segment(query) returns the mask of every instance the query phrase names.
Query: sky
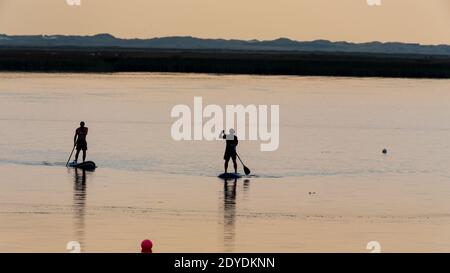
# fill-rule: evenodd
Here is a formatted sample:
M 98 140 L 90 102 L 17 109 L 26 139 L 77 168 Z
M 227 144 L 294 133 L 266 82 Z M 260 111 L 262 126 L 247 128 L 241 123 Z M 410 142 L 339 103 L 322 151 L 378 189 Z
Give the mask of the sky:
M 307 40 L 326 39 L 334 41 L 366 42 L 371 41 L 392 41 L 428 44 L 450 44 L 450 0 L 381 0 L 381 6 L 371 6 L 366 2 L 375 0 L 81 0 L 81 6 L 69 6 L 65 0 L 0 0 L 0 33 L 12 35 L 23 35 L 40 34 L 91 35 L 101 33 L 109 33 L 120 38 L 147 38 L 171 36 L 193 36 L 202 38 L 249 39 L 269 40 L 282 37 L 298 40 Z

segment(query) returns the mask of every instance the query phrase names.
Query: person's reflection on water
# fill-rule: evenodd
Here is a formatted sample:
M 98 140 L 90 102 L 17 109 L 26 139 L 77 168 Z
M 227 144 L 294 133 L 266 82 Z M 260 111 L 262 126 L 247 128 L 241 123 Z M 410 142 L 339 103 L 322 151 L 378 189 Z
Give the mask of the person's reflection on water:
M 236 233 L 235 229 L 236 219 L 237 189 L 238 179 L 229 179 L 231 180 L 224 179 L 224 193 L 223 197 L 224 203 L 224 223 L 223 221 L 224 229 L 224 244 L 225 252 L 234 252 L 235 238 Z M 243 183 L 243 187 L 244 195 L 248 193 L 250 185 L 250 179 L 245 179 Z
M 237 179 L 234 179 L 234 181 L 228 180 L 224 180 L 224 244 L 226 252 L 232 252 L 234 247 L 235 233 L 235 226 L 236 204 L 236 197 L 237 183 Z
M 74 187 L 73 196 L 74 218 L 75 220 L 74 227 L 76 239 L 81 245 L 82 249 L 84 249 L 85 225 L 86 204 L 87 192 L 87 178 L 85 170 L 74 169 Z

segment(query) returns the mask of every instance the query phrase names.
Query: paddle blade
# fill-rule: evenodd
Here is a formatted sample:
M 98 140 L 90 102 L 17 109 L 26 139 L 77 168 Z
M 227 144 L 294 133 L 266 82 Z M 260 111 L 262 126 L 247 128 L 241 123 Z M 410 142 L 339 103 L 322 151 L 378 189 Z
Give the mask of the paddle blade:
M 246 175 L 249 175 L 251 172 L 249 168 L 245 166 L 244 167 L 244 171 Z

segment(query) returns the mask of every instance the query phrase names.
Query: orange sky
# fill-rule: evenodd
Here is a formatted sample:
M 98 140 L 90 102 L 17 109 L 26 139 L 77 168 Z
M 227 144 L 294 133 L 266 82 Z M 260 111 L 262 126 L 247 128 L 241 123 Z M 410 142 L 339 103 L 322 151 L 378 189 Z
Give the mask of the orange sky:
M 0 0 L 0 33 L 13 34 L 69 34 L 88 35 L 100 33 L 110 33 L 118 37 L 132 38 L 130 37 L 146 38 L 163 36 L 186 35 L 208 38 L 270 39 L 285 37 L 297 40 L 311 40 L 318 39 L 341 40 L 360 42 L 377 40 L 382 41 L 391 41 L 414 42 L 429 44 L 450 43 L 450 0 L 382 0 L 382 6 L 370 7 L 365 0 L 82 0 L 82 6 L 72 7 L 66 4 L 66 0 Z

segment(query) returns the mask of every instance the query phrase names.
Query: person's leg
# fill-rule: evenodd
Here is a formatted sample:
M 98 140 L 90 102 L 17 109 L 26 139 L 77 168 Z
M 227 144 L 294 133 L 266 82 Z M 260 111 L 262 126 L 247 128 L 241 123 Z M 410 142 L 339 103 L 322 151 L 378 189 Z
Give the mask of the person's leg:
M 225 171 L 226 174 L 227 172 L 229 159 L 225 159 L 224 167 Z
M 233 164 L 236 175 L 237 173 L 237 165 L 236 158 L 233 158 Z
M 79 156 L 80 150 L 77 149 L 77 151 L 75 155 L 75 162 L 77 162 Z
M 86 158 L 86 150 L 83 150 L 83 162 L 85 162 Z

